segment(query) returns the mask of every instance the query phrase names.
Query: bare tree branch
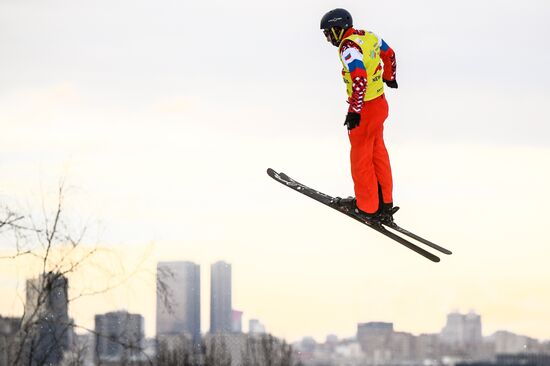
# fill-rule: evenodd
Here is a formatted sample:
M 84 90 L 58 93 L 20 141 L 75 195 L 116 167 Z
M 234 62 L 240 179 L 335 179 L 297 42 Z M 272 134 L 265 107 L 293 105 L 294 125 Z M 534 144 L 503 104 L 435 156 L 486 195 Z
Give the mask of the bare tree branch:
M 27 291 L 20 330 L 16 338 L 17 342 L 12 364 L 18 366 L 24 364 L 45 364 L 48 358 L 58 359 L 67 347 L 66 337 L 77 328 L 99 337 L 99 333 L 68 321 L 68 308 L 69 304 L 83 297 L 103 294 L 125 284 L 134 276 L 140 273 L 140 269 L 148 258 L 145 254 L 141 260 L 131 271 L 127 271 L 121 258 L 111 255 L 110 260 L 118 260 L 124 274 L 121 279 L 113 276 L 112 267 L 105 268 L 107 282 L 94 291 L 82 292 L 72 297 L 68 295 L 68 280 L 94 264 L 92 259 L 102 251 L 97 245 L 88 249 L 82 246 L 89 228 L 85 225 L 73 235 L 65 220 L 66 213 L 64 205 L 65 199 L 65 182 L 61 181 L 57 191 L 57 201 L 54 212 L 48 213 L 44 199 L 42 199 L 42 217 L 37 221 L 30 215 L 17 214 L 7 208 L 0 208 L 0 235 L 13 241 L 13 253 L 0 256 L 0 260 L 13 260 L 26 256 L 36 259 L 40 265 L 40 276 L 36 279 L 27 281 L 26 291 Z M 138 345 L 119 342 L 125 349 L 143 353 L 149 364 L 153 366 L 153 361 Z M 56 302 L 60 299 L 61 309 L 56 309 Z M 44 337 L 42 332 L 49 332 L 50 337 Z M 97 262 L 96 267 L 101 269 L 101 264 Z M 108 283 L 114 278 L 116 279 L 114 283 Z M 59 284 L 65 284 L 63 289 Z

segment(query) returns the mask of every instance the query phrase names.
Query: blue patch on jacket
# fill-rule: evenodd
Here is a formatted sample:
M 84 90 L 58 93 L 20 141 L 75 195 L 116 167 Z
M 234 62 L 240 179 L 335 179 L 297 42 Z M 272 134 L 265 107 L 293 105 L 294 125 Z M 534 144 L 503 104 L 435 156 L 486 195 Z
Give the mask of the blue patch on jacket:
M 358 68 L 363 70 L 367 70 L 366 69 L 362 61 L 360 60 L 354 60 L 348 65 L 350 73 L 356 70 Z

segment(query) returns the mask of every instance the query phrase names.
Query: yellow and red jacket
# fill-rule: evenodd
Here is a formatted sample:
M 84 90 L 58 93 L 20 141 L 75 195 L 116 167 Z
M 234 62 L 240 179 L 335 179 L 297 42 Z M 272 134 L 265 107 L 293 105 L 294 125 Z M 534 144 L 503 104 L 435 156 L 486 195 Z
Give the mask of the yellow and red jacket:
M 383 80 L 394 80 L 396 76 L 396 61 L 394 52 L 385 41 L 373 33 L 350 28 L 345 33 L 339 47 L 339 55 L 343 66 L 342 75 L 347 88 L 349 107 L 349 112 L 360 113 L 364 102 L 376 98 L 384 93 L 384 89 Z

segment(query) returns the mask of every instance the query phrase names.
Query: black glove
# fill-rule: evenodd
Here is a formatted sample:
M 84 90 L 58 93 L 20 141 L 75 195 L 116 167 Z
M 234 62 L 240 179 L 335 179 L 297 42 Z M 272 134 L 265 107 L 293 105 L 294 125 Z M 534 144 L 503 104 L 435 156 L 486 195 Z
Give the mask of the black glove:
M 344 125 L 347 126 L 348 130 L 349 131 L 358 126 L 359 126 L 360 122 L 360 114 L 358 113 L 352 112 L 348 112 Z
M 396 80 L 395 79 L 393 80 L 387 80 L 383 79 L 383 81 L 388 87 L 393 88 L 398 88 L 398 84 Z

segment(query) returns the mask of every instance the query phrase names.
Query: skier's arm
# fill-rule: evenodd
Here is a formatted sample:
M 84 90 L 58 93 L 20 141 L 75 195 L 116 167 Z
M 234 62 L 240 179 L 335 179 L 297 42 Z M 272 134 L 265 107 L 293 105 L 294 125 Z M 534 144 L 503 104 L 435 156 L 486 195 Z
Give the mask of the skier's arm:
M 367 75 L 366 68 L 363 62 L 363 55 L 360 47 L 353 42 L 348 40 L 341 48 L 341 57 L 346 68 L 350 73 L 352 81 L 352 94 L 348 101 L 349 105 L 348 112 L 356 113 L 360 113 L 362 109 L 367 85 Z
M 395 53 L 391 47 L 382 39 L 380 47 L 380 56 L 384 65 L 383 69 L 383 73 L 382 77 L 385 83 L 390 87 L 397 88 L 396 75 L 396 67 L 397 69 Z

